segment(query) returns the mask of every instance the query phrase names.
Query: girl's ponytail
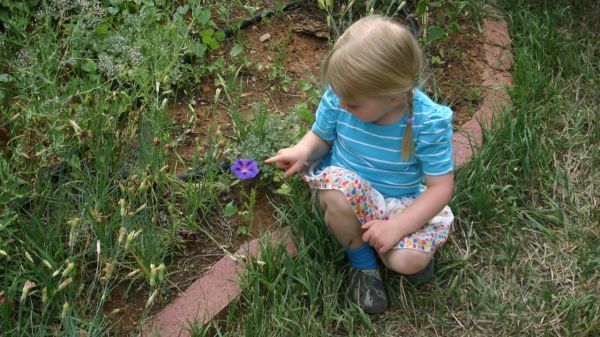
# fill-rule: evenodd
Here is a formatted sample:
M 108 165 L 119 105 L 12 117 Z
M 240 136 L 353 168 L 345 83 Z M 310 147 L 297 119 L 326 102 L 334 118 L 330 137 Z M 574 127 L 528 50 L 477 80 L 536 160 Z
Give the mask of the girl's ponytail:
M 414 94 L 412 88 L 407 94 L 408 112 L 408 117 L 406 120 L 406 127 L 402 145 L 402 160 L 408 160 L 412 158 L 414 154 L 414 142 L 412 134 L 412 125 L 414 121 L 413 112 L 413 102 Z

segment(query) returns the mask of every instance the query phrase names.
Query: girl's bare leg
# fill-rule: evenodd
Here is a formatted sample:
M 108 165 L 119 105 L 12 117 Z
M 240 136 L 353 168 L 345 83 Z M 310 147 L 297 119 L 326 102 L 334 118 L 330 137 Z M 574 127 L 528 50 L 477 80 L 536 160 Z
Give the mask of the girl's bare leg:
M 380 254 L 380 256 L 387 268 L 404 275 L 410 275 L 421 271 L 426 268 L 433 257 L 433 254 L 413 249 L 393 249 L 385 254 Z
M 363 244 L 362 237 L 363 231 L 361 225 L 356 216 L 353 209 L 343 193 L 337 190 L 319 190 L 319 199 L 320 205 L 324 213 L 324 218 L 326 223 L 333 234 L 344 248 L 358 248 Z
M 367 245 L 362 240 L 363 231 L 359 221 L 350 203 L 346 198 L 343 192 L 336 190 L 319 190 L 319 197 L 320 205 L 324 212 L 325 221 L 331 231 L 344 248 L 353 267 L 350 272 L 348 291 L 351 299 L 361 307 L 366 313 L 379 313 L 384 312 L 387 308 L 387 297 L 385 291 L 377 265 L 374 251 Z M 374 269 L 369 266 L 364 269 L 359 266 L 354 264 L 359 256 L 358 260 L 362 260 L 365 256 L 373 263 Z M 361 251 L 359 255 L 354 255 L 350 251 L 354 249 Z M 369 251 L 366 255 L 365 248 Z

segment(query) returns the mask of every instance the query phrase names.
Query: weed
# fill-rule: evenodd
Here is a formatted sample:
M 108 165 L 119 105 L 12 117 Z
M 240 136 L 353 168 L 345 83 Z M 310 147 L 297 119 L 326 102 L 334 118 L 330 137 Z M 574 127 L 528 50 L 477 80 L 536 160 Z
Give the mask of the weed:
M 147 290 L 147 310 L 163 296 L 169 256 L 178 239 L 177 226 L 203 226 L 216 209 L 225 184 L 208 172 L 206 181 L 189 187 L 173 177 L 168 164 L 173 156 L 172 122 L 165 109 L 168 101 L 181 92 L 193 93 L 193 84 L 215 67 L 205 59 L 219 46 L 223 36 L 211 19 L 211 8 L 192 1 L 193 6 L 173 6 L 163 1 L 146 2 L 114 0 L 109 2 L 89 1 L 1 2 L 0 99 L 7 103 L 2 105 L 2 125 L 12 131 L 7 153 L 0 156 L 1 198 L 0 250 L 4 256 L 0 290 L 5 301 L 1 304 L 0 329 L 7 335 L 28 335 L 75 334 L 102 335 L 107 327 L 102 309 L 115 283 L 129 282 Z M 194 65 L 182 62 L 182 55 L 192 52 Z
M 280 148 L 293 145 L 304 132 L 302 125 L 307 125 L 300 122 L 298 115 L 294 114 L 268 113 L 266 102 L 258 102 L 253 105 L 251 116 L 239 115 L 244 119 L 236 123 L 238 130 L 244 130 L 238 133 L 239 137 L 233 147 L 233 153 L 236 157 L 247 158 L 253 158 L 259 163 L 260 171 L 260 178 L 262 183 L 269 183 L 274 177 L 276 170 L 273 166 L 264 164 L 263 161 L 271 156 Z

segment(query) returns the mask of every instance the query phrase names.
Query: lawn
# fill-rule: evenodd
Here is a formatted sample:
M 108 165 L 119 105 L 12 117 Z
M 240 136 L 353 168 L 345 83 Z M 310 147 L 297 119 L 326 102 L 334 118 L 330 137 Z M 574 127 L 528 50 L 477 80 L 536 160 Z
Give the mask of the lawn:
M 385 274 L 392 308 L 378 317 L 364 314 L 345 297 L 346 264 L 341 246 L 328 234 L 307 188 L 297 177 L 285 181 L 272 167 L 261 165 L 259 178 L 243 182 L 227 172 L 228 164 L 239 157 L 261 159 L 299 138 L 309 124 L 321 91 L 311 65 L 292 77 L 285 64 L 293 42 L 283 39 L 267 49 L 264 61 L 251 62 L 252 40 L 237 32 L 230 38 L 221 28 L 234 27 L 241 19 L 255 14 L 258 7 L 275 7 L 272 1 L 247 2 L 136 0 L 76 1 L 31 1 L 0 1 L 0 328 L 3 336 L 119 336 L 134 332 L 137 325 L 173 298 L 177 290 L 199 274 L 192 260 L 224 254 L 254 234 L 258 218 L 277 216 L 272 226 L 291 226 L 299 253 L 295 258 L 286 258 L 283 250 L 265 250 L 262 263 L 251 263 L 242 281 L 243 295 L 222 319 L 193 328 L 193 335 L 244 336 L 600 336 L 600 172 L 600 130 L 593 122 L 600 117 L 597 89 L 600 85 L 600 7 L 593 1 L 558 2 L 498 0 L 509 26 L 514 54 L 512 101 L 484 135 L 484 144 L 472 159 L 456 172 L 456 191 L 451 204 L 457 218 L 448 244 L 436 254 L 436 279 L 423 287 L 414 287 L 397 275 Z M 479 1 L 435 1 L 420 0 L 419 20 L 436 17 L 435 9 L 471 19 L 475 27 L 483 15 Z M 420 40 L 431 54 L 433 69 L 451 56 L 431 47 L 447 41 L 454 22 L 451 18 L 447 27 L 429 21 L 429 38 Z M 305 5 L 329 19 L 333 38 L 352 17 L 338 7 L 319 10 L 313 2 Z M 394 12 L 400 1 L 370 1 L 378 12 Z M 136 303 L 140 312 L 122 312 L 120 302 Z M 117 322 L 127 314 L 139 320 L 124 328 Z M 477 88 L 472 93 L 466 104 L 476 104 Z M 246 89 L 266 94 L 248 97 Z M 365 11 L 363 3 L 357 5 L 358 14 Z

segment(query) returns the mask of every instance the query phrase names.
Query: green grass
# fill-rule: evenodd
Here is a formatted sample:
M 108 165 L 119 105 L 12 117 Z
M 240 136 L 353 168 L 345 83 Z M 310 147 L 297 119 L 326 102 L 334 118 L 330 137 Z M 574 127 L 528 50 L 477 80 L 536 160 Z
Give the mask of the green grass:
M 591 3 L 569 6 L 548 2 L 503 1 L 516 59 L 512 72 L 514 86 L 510 91 L 513 104 L 495 121 L 494 130 L 485 133 L 485 144 L 467 165 L 457 171 L 457 188 L 452 204 L 456 216 L 455 231 L 447 245 L 439 251 L 435 281 L 417 290 L 397 277 L 387 278 L 392 310 L 381 316 L 365 316 L 345 299 L 344 277 L 345 265 L 341 249 L 324 230 L 319 215 L 300 184 L 292 206 L 281 214 L 282 223 L 290 225 L 296 233 L 299 256 L 293 259 L 270 259 L 265 266 L 252 265 L 244 284 L 244 294 L 239 305 L 217 329 L 218 336 L 396 336 L 400 335 L 485 336 L 595 336 L 600 334 L 600 251 L 598 245 L 600 237 L 598 200 L 600 131 L 595 123 L 600 107 L 596 94 L 600 72 L 598 21 L 590 13 L 597 13 L 597 6 Z M 195 335 L 204 335 L 200 328 Z
M 241 56 L 227 61 L 216 53 L 223 42 L 220 27 L 234 23 L 227 9 L 231 4 L 242 8 L 241 0 L 226 4 L 194 0 L 183 2 L 120 0 L 102 3 L 94 1 L 56 1 L 1 2 L 0 7 L 0 126 L 9 129 L 10 139 L 0 158 L 0 299 L 0 330 L 3 336 L 104 335 L 110 330 L 103 308 L 116 284 L 125 284 L 131 289 L 140 289 L 148 303 L 141 320 L 162 304 L 166 291 L 174 287 L 167 278 L 175 256 L 181 255 L 182 238 L 177 233 L 182 228 L 218 241 L 210 220 L 222 216 L 221 198 L 234 182 L 232 176 L 218 174 L 217 163 L 240 154 L 239 138 L 227 139 L 228 154 L 220 144 L 226 141 L 221 133 L 197 146 L 193 162 L 181 156 L 179 147 L 196 121 L 189 119 L 186 125 L 177 125 L 168 112 L 169 105 L 177 101 L 191 104 L 198 91 L 198 82 L 219 76 L 230 78 L 243 61 Z M 203 165 L 204 178 L 188 183 L 175 179 L 175 166 Z M 270 142 L 286 143 L 270 135 Z M 280 134 L 261 129 L 264 134 Z M 213 106 L 223 103 L 217 97 Z M 182 62 L 185 55 L 191 62 Z
M 218 33 L 205 30 L 202 42 L 190 34 L 225 24 L 232 24 L 232 10 L 222 2 L 190 1 L 173 4 L 158 0 L 142 6 L 136 1 L 121 0 L 104 7 L 102 16 L 91 6 L 84 11 L 54 6 L 60 2 L 25 2 L 18 6 L 2 5 L 11 15 L 0 17 L 5 29 L 0 34 L 0 124 L 11 130 L 10 155 L 0 154 L 0 297 L 0 330 L 3 336 L 104 336 L 110 329 L 102 308 L 117 283 L 141 290 L 151 301 L 141 319 L 163 304 L 174 257 L 184 254 L 178 229 L 185 229 L 220 244 L 214 221 L 223 217 L 223 196 L 237 185 L 230 176 L 218 174 L 217 162 L 239 156 L 264 157 L 301 135 L 301 119 L 310 122 L 318 90 L 314 79 L 290 79 L 284 68 L 285 46 L 273 48 L 275 61 L 268 73 L 275 89 L 287 93 L 298 86 L 310 91 L 309 100 L 292 108 L 288 117 L 269 110 L 269 102 L 258 102 L 247 115 L 238 106 L 243 90 L 240 72 L 252 70 L 242 36 L 231 43 L 242 48 L 225 58 L 213 52 L 220 49 Z M 494 130 L 485 134 L 485 144 L 469 163 L 457 171 L 457 190 L 451 205 L 457 217 L 454 234 L 438 256 L 435 282 L 417 289 L 395 276 L 388 276 L 392 310 L 381 316 L 366 316 L 345 297 L 346 264 L 342 249 L 329 234 L 304 184 L 295 178 L 287 182 L 291 192 L 276 204 L 280 225 L 292 226 L 299 255 L 288 259 L 283 250 L 263 249 L 264 264 L 252 263 L 242 283 L 244 294 L 223 321 L 195 328 L 195 335 L 262 336 L 532 335 L 593 336 L 600 334 L 598 197 L 600 132 L 594 122 L 598 116 L 598 21 L 589 14 L 598 12 L 594 4 L 561 5 L 508 0 L 501 3 L 507 10 L 516 63 L 513 69 L 512 107 L 496 120 Z M 212 102 L 212 113 L 225 109 L 235 122 L 229 137 L 214 125 L 211 130 L 212 139 L 196 145 L 192 163 L 183 159 L 180 147 L 199 123 L 188 114 L 185 124 L 174 123 L 166 110 L 174 102 L 192 104 L 199 83 L 212 77 L 220 91 Z M 175 178 L 175 166 L 205 166 L 204 178 L 185 183 Z M 282 183 L 272 168 L 263 167 L 258 187 Z M 451 1 L 453 8 L 476 8 L 477 1 Z M 396 11 L 400 1 L 391 1 L 381 9 Z M 192 65 L 181 62 L 183 54 L 194 58 Z M 28 281 L 36 283 L 27 293 L 22 290 Z M 344 15 L 334 17 L 342 28 Z M 205 22 L 208 8 L 213 18 Z

